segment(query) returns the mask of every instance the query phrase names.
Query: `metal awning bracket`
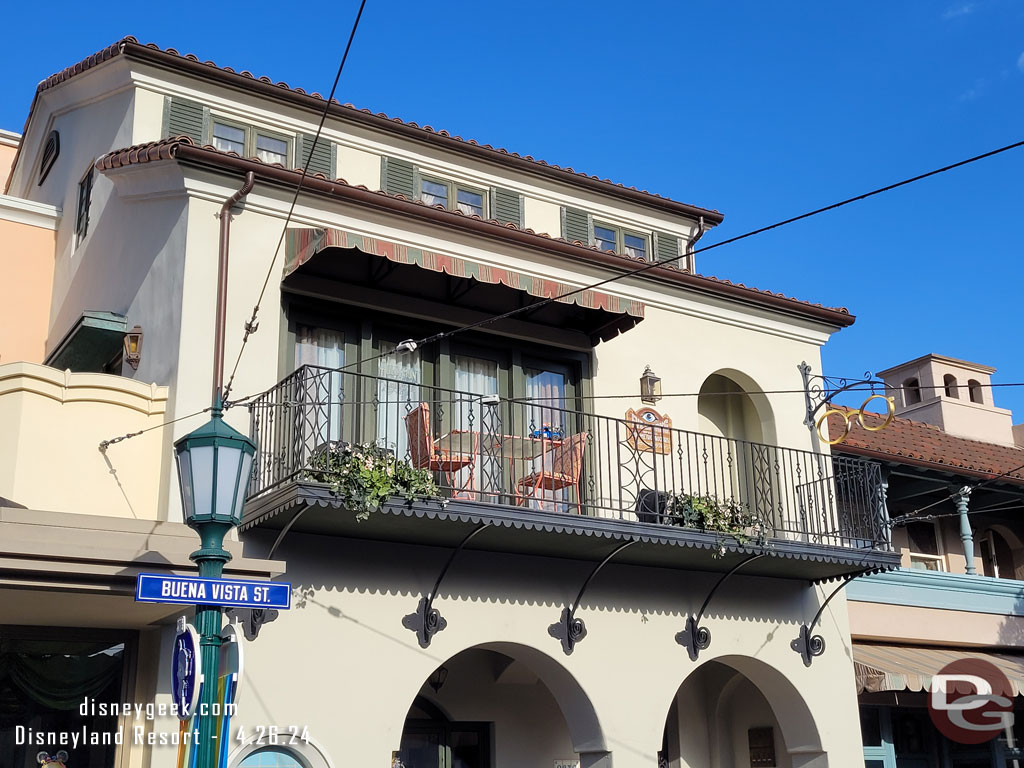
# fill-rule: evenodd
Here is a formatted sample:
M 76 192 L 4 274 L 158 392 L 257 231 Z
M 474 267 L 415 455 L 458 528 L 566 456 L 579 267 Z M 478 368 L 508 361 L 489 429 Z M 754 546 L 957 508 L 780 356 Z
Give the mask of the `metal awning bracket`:
M 436 608 L 432 604 L 442 582 L 456 557 L 475 536 L 485 529 L 491 526 L 491 523 L 482 523 L 466 535 L 449 557 L 436 580 L 432 590 L 425 595 L 420 601 L 416 611 L 402 618 L 402 623 L 404 627 L 416 633 L 420 646 L 424 648 L 428 648 L 433 636 L 446 628 L 447 622 Z
M 604 558 L 591 572 L 583 584 L 575 601 L 563 609 L 562 615 L 559 621 L 549 626 L 549 635 L 561 641 L 564 651 L 568 656 L 573 652 L 575 645 L 584 639 L 587 634 L 586 626 L 582 619 L 576 618 L 575 614 L 589 585 L 603 567 L 619 553 L 636 542 L 636 539 L 626 542 L 619 546 Z
M 677 642 L 687 648 L 691 660 L 696 661 L 701 650 L 706 650 L 711 644 L 711 634 L 708 628 L 699 624 L 712 598 L 719 588 L 733 575 L 747 564 L 765 556 L 764 552 L 751 555 L 737 564 L 720 578 L 708 594 L 696 616 L 688 617 L 685 628 L 674 636 Z
M 825 650 L 825 641 L 822 635 L 812 635 L 814 628 L 818 623 L 825 609 L 834 597 L 853 580 L 871 571 L 861 571 L 846 577 L 829 595 L 821 605 L 810 623 L 801 625 L 798 637 L 791 642 L 791 648 L 801 655 L 805 666 L 810 667 L 814 657 L 822 655 Z

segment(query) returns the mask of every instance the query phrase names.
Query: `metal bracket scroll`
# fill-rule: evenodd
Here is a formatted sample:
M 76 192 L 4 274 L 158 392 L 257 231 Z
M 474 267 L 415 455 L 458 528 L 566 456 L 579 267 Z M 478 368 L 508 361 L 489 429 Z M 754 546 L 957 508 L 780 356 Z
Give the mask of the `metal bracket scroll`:
M 404 627 L 416 633 L 421 647 L 428 648 L 433 636 L 446 628 L 447 622 L 436 608 L 432 604 L 442 582 L 456 557 L 475 536 L 490 526 L 490 523 L 482 523 L 465 536 L 458 546 L 450 555 L 436 580 L 432 590 L 425 595 L 420 601 L 415 613 L 404 616 L 402 622 Z
M 821 656 L 825 650 L 825 639 L 820 635 L 813 635 L 812 632 L 819 621 L 825 609 L 834 597 L 853 580 L 868 573 L 868 571 L 861 571 L 845 578 L 829 595 L 821 605 L 810 623 L 801 625 L 798 637 L 791 642 L 791 649 L 801 655 L 805 666 L 810 667 L 814 657 Z
M 764 553 L 751 555 L 737 564 L 720 578 L 708 594 L 696 616 L 688 617 L 684 630 L 676 634 L 675 638 L 677 642 L 687 648 L 691 660 L 696 661 L 701 650 L 705 650 L 711 645 L 711 631 L 699 624 L 713 596 L 725 581 L 746 565 L 764 556 Z
M 569 655 L 573 652 L 575 645 L 583 640 L 587 634 L 586 626 L 582 619 L 576 618 L 575 614 L 589 585 L 603 567 L 619 553 L 636 542 L 636 539 L 622 544 L 605 557 L 591 572 L 583 584 L 575 601 L 565 608 L 559 621 L 549 627 L 549 635 L 561 640 L 564 652 Z

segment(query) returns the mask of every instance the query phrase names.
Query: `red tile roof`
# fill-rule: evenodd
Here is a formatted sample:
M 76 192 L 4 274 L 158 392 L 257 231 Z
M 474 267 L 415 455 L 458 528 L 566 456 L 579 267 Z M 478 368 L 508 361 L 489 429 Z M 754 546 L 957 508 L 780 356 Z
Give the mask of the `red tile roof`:
M 833 452 L 849 453 L 984 478 L 990 478 L 1009 472 L 1002 482 L 1024 485 L 1024 449 L 974 440 L 950 435 L 937 426 L 898 417 L 888 427 L 876 432 L 870 432 L 855 424 L 844 442 L 833 446 Z M 835 440 L 844 430 L 842 416 L 832 415 L 828 418 L 829 435 Z M 869 426 L 879 426 L 885 420 L 882 414 L 868 413 L 864 416 Z M 838 405 L 837 410 L 852 411 Z
M 709 223 L 719 224 L 725 218 L 720 212 L 673 200 L 661 195 L 604 179 L 539 159 L 450 134 L 447 130 L 436 130 L 428 125 L 422 126 L 380 113 L 331 100 L 336 116 L 358 119 L 389 131 L 401 130 L 408 135 L 411 128 L 419 139 L 455 144 L 452 148 L 482 153 L 499 162 L 522 161 L 533 167 L 534 171 L 555 172 L 560 176 L 568 176 L 578 183 L 585 183 L 607 193 L 627 195 L 637 200 L 692 217 L 704 216 Z M 194 54 L 182 54 L 172 48 L 163 49 L 153 43 L 142 45 L 135 37 L 128 37 L 41 81 L 37 88 L 37 95 L 119 55 L 148 59 L 165 66 L 188 67 L 195 73 L 228 81 L 233 85 L 251 90 L 256 87 L 273 97 L 293 96 L 323 102 L 325 97 L 316 92 L 308 93 L 303 89 L 262 77 L 258 77 L 247 71 L 237 72 L 230 67 L 220 67 L 210 60 L 202 61 Z M 316 109 L 323 110 L 322 102 Z
M 96 168 L 103 172 L 126 166 L 173 159 L 185 159 L 207 163 L 235 165 L 264 175 L 281 177 L 282 173 L 287 174 L 289 183 L 295 184 L 302 169 L 288 169 L 277 163 L 267 165 L 256 158 L 243 158 L 233 152 L 223 152 L 210 145 L 196 146 L 189 136 L 178 136 L 109 152 L 97 160 Z M 528 237 L 533 245 L 558 244 L 569 246 L 579 255 L 620 267 L 630 268 L 650 263 L 643 259 L 608 252 L 578 241 L 571 242 L 529 229 L 521 229 L 514 224 L 482 219 L 478 216 L 447 210 L 440 206 L 428 206 L 419 200 L 407 200 L 403 195 L 390 195 L 382 191 L 373 191 L 364 186 L 354 186 L 342 179 L 329 180 L 322 174 L 309 174 L 303 184 L 311 191 L 339 194 L 355 191 L 370 192 L 379 205 L 383 200 L 398 201 L 436 212 L 433 217 L 452 222 L 474 220 L 506 233 L 515 232 Z M 808 316 L 844 327 L 851 325 L 856 318 L 845 308 L 834 308 L 796 299 L 785 295 L 709 276 L 693 274 L 684 269 L 662 265 L 648 270 L 651 276 L 684 283 L 705 291 Z

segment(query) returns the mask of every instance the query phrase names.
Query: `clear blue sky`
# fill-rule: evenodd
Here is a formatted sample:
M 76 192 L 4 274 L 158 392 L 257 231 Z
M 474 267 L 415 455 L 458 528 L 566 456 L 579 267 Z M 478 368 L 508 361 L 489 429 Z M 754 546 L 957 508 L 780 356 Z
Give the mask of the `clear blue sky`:
M 338 94 L 343 100 L 724 212 L 727 220 L 704 244 L 1024 138 L 1024 3 L 1017 0 L 783 3 L 607 2 L 603 0 L 421 3 L 402 0 L 370 0 Z M 855 375 L 932 351 L 996 366 L 996 382 L 1024 382 L 1021 260 L 1024 148 L 821 217 L 709 253 L 699 260 L 699 271 L 827 304 L 849 306 L 858 323 L 835 336 L 824 351 L 827 373 Z M 358 1 L 231 5 L 242 14 L 237 23 L 215 6 L 56 2 L 45 9 L 19 2 L 7 14 L 18 33 L 4 40 L 5 93 L 0 102 L 0 127 L 20 131 L 37 81 L 128 34 L 300 87 L 328 93 Z M 996 390 L 996 402 L 1024 422 L 1024 388 Z

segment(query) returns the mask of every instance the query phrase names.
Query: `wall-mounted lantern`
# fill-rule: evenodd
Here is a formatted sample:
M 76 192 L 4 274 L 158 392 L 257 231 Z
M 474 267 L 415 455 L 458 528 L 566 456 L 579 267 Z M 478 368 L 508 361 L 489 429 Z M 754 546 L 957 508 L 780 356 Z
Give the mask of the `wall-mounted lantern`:
M 642 402 L 650 404 L 656 404 L 662 397 L 661 378 L 655 375 L 650 366 L 647 365 L 640 379 L 640 393 Z
M 140 326 L 135 325 L 131 330 L 125 333 L 124 340 L 124 361 L 134 370 L 138 369 L 141 357 L 141 352 L 143 337 L 143 332 Z

